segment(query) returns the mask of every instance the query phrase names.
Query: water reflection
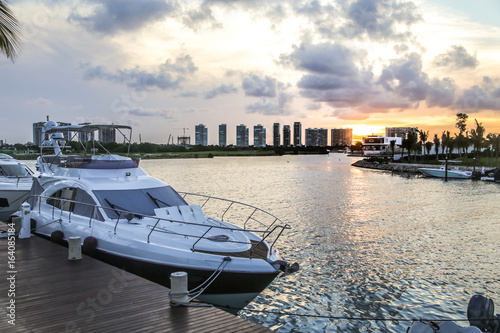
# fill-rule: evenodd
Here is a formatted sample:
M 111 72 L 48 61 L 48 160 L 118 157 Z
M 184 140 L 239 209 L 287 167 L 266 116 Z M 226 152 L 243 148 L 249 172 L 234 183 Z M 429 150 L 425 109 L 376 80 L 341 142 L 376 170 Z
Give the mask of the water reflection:
M 475 293 L 490 294 L 496 302 L 500 301 L 498 270 L 500 219 L 495 208 L 500 199 L 500 186 L 476 181 L 447 181 L 361 169 L 350 166 L 355 160 L 339 153 L 321 156 L 237 157 L 191 160 L 144 160 L 141 164 L 150 174 L 165 181 L 180 191 L 197 192 L 246 202 L 268 210 L 292 225 L 293 229 L 287 232 L 276 246 L 287 260 L 301 263 L 301 270 L 296 274 L 277 280 L 247 308 L 252 310 L 283 311 L 301 314 L 341 317 L 392 318 L 414 318 L 441 317 L 464 318 L 468 300 Z M 362 332 L 385 331 L 404 332 L 409 323 L 401 321 L 351 320 L 276 315 L 245 311 L 240 314 L 250 320 L 280 332 L 313 332 L 336 331 Z

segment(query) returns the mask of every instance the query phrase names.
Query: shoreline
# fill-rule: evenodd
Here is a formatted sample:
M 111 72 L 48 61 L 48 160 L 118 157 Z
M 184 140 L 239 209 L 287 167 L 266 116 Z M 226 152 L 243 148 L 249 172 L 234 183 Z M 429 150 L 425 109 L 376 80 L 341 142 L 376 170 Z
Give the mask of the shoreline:
M 373 169 L 385 171 L 398 172 L 420 173 L 418 168 L 431 167 L 438 168 L 440 165 L 432 164 L 423 164 L 401 163 L 389 163 L 385 164 L 373 162 L 369 162 L 363 159 L 355 162 L 350 165 L 352 166 L 369 169 Z M 475 167 L 465 166 L 455 166 L 462 170 L 468 170 L 472 171 Z M 476 169 L 478 171 L 481 169 L 477 166 Z

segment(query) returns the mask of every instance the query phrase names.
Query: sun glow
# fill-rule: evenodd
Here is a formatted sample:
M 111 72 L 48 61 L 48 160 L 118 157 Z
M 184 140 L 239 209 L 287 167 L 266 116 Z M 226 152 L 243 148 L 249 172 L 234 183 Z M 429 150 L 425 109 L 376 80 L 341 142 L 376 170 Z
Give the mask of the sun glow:
M 384 135 L 385 133 L 385 127 L 372 125 L 367 125 L 362 124 L 358 125 L 354 125 L 350 126 L 353 130 L 353 136 L 357 136 L 362 137 L 360 136 L 375 135 Z

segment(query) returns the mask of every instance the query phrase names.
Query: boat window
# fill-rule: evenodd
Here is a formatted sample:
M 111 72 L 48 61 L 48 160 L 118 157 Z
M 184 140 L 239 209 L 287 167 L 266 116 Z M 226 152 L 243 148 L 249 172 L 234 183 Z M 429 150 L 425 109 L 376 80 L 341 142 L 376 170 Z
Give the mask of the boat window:
M 60 209 L 62 208 L 65 211 L 73 212 L 75 214 L 91 218 L 95 220 L 104 221 L 103 217 L 99 210 L 96 208 L 96 204 L 92 197 L 88 193 L 83 190 L 79 188 L 65 188 L 55 192 L 51 197 L 47 199 L 47 204 L 48 204 Z
M 163 187 L 144 189 L 120 190 L 107 190 L 93 191 L 98 199 L 101 206 L 106 207 L 105 211 L 109 218 L 118 218 L 119 216 L 123 218 L 126 212 L 132 212 L 136 214 L 148 215 L 149 216 L 154 215 L 154 209 L 161 207 L 187 205 L 186 201 L 170 186 L 163 186 Z
M 99 210 L 97 209 L 96 204 L 93 198 L 88 193 L 78 187 L 76 190 L 75 201 L 73 209 L 73 213 L 79 215 L 91 218 L 100 221 L 104 221 L 103 217 Z
M 76 193 L 76 188 L 65 188 L 55 192 L 48 200 L 47 198 L 47 204 L 51 205 L 57 208 L 62 209 L 66 211 L 73 211 L 74 205 L 74 201 Z
M 21 165 L 4 165 L 0 166 L 0 173 L 2 176 L 11 177 L 25 177 L 30 176 L 30 174 L 25 166 Z

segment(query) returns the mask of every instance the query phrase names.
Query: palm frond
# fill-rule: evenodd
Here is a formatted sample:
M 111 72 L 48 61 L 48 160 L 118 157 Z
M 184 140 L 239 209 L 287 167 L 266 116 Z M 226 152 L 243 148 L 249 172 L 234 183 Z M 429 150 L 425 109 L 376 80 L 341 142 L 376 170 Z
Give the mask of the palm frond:
M 20 24 L 19 23 L 8 6 L 5 1 L 0 0 L 0 51 L 6 55 L 10 60 L 14 61 L 20 52 L 21 46 L 20 38 L 21 32 Z

